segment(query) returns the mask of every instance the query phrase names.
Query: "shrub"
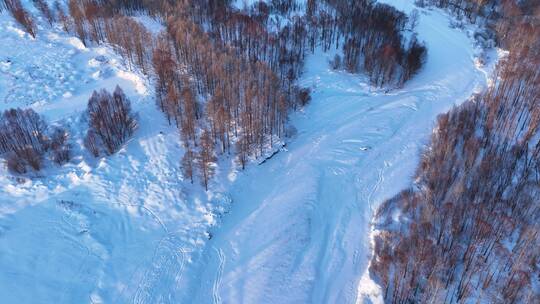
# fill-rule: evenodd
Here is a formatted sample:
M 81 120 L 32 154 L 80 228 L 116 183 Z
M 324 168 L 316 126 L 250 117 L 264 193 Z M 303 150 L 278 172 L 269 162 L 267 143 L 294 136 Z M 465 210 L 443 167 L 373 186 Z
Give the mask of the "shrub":
M 9 153 L 6 158 L 7 166 L 9 171 L 15 173 L 19 174 L 23 174 L 27 172 L 26 165 L 22 158 L 18 157 L 16 153 Z
M 68 142 L 68 134 L 66 130 L 61 128 L 55 128 L 51 136 L 50 142 L 50 146 L 52 154 L 52 160 L 57 164 L 61 165 L 67 162 L 71 159 L 71 147 Z
M 333 70 L 337 70 L 341 68 L 342 64 L 341 56 L 337 54 L 336 54 L 332 60 L 330 61 L 330 65 Z
M 304 106 L 308 104 L 311 100 L 311 90 L 308 88 L 301 88 L 298 94 L 298 98 L 301 105 L 302 106 Z

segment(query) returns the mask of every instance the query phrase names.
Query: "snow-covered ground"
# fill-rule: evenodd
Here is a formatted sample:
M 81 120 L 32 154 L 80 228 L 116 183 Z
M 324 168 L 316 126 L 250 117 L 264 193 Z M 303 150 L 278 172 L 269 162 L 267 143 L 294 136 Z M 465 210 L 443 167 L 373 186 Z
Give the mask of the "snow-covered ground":
M 20 179 L 10 175 L 2 163 L 0 167 L 0 284 L 0 303 L 108 303 L 139 302 L 143 303 L 172 302 L 177 291 L 180 277 L 193 252 L 198 252 L 208 238 L 208 230 L 215 222 L 215 216 L 227 201 L 227 197 L 214 192 L 210 197 L 191 188 L 190 184 L 183 181 L 179 166 L 182 153 L 176 129 L 168 126 L 163 116 L 156 108 L 149 83 L 143 76 L 128 70 L 119 58 L 107 47 L 85 48 L 78 40 L 57 29 L 50 29 L 41 19 L 37 38 L 33 39 L 19 29 L 6 11 L 0 14 L 0 110 L 16 107 L 31 107 L 43 115 L 49 123 L 60 124 L 68 128 L 72 136 L 75 157 L 71 163 L 60 168 L 49 166 L 37 177 Z M 87 125 L 82 114 L 93 90 L 104 88 L 111 90 L 119 84 L 131 99 L 139 118 L 139 127 L 133 139 L 117 154 L 109 158 L 94 159 L 81 149 L 81 140 Z M 139 17 L 147 24 L 148 18 Z
M 362 77 L 330 70 L 327 63 L 333 54 L 316 53 L 308 58 L 302 84 L 313 89 L 313 101 L 303 112 L 294 114 L 291 122 L 299 131 L 285 149 L 263 165 L 252 164 L 245 172 L 231 174 L 223 165 L 209 195 L 183 181 L 179 168 L 181 151 L 176 130 L 168 125 L 152 101 L 152 90 L 145 77 L 129 71 L 108 47 L 84 48 L 77 39 L 42 24 L 35 40 L 20 31 L 6 12 L 0 14 L 0 109 L 31 106 L 52 122 L 67 125 L 79 142 L 85 123 L 81 115 L 92 90 L 121 85 L 132 100 L 134 109 L 139 113 L 139 129 L 124 149 L 112 157 L 94 160 L 77 147 L 74 162 L 61 168 L 47 168 L 45 177 L 17 180 L 0 167 L 0 294 L 2 303 L 343 303 L 363 302 L 370 293 L 375 301 L 377 289 L 366 274 L 370 253 L 370 219 L 377 205 L 407 185 L 417 163 L 418 156 L 432 129 L 436 115 L 461 102 L 485 85 L 490 69 L 475 66 L 477 51 L 464 31 L 449 28 L 449 18 L 438 10 L 422 10 L 418 32 L 429 48 L 426 68 L 402 89 L 388 93 L 370 88 Z M 385 0 L 405 11 L 410 11 L 412 0 Z

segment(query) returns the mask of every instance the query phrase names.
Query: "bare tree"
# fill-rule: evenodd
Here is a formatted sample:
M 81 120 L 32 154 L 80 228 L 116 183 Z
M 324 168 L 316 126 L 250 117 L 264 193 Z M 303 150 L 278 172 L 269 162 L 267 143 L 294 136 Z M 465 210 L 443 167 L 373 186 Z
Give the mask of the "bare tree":
M 19 0 L 4 0 L 6 6 L 8 10 L 16 21 L 23 27 L 28 34 L 35 38 L 36 37 L 37 29 L 33 18 L 27 10 L 23 6 Z
M 34 4 L 35 7 L 40 11 L 43 16 L 48 21 L 49 25 L 52 25 L 55 21 L 54 15 L 53 14 L 49 6 L 45 0 L 32 0 Z
M 190 182 L 193 184 L 194 167 L 195 155 L 191 148 L 187 147 L 185 152 L 182 158 L 181 165 L 182 170 L 184 177 L 189 178 Z
M 135 117 L 131 110 L 131 105 L 121 88 L 117 86 L 112 96 L 107 90 L 96 91 L 95 90 L 88 103 L 89 130 L 87 133 L 85 142 L 87 147 L 95 156 L 100 155 L 96 146 L 103 146 L 107 155 L 113 154 L 132 136 L 137 126 Z
M 213 177 L 214 173 L 214 165 L 216 158 L 214 152 L 214 146 L 209 130 L 204 130 L 201 136 L 201 144 L 200 151 L 198 155 L 198 159 L 199 173 L 205 190 L 209 190 L 208 189 L 209 180 Z

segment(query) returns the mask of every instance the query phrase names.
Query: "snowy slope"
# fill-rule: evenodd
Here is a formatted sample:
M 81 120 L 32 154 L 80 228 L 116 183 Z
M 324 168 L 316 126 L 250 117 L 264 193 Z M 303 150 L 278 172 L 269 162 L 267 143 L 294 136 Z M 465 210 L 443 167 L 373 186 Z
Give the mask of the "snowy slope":
M 0 294 L 4 303 L 351 303 L 376 290 L 364 276 L 369 259 L 370 220 L 376 204 L 405 187 L 416 165 L 418 153 L 430 133 L 435 117 L 485 85 L 487 72 L 474 65 L 475 49 L 464 31 L 448 28 L 449 19 L 439 11 L 425 11 L 421 15 L 418 31 L 428 47 L 428 64 L 404 89 L 387 93 L 371 89 L 361 76 L 329 71 L 327 61 L 333 54 L 318 53 L 309 57 L 302 83 L 314 89 L 313 102 L 302 112 L 294 115 L 291 122 L 299 132 L 283 151 L 261 166 L 253 164 L 244 172 L 234 172 L 235 166 L 222 163 L 209 195 L 184 181 L 178 166 L 182 152 L 175 129 L 168 126 L 152 101 L 152 89 L 145 77 L 127 69 L 108 47 L 86 48 L 76 39 L 41 23 L 36 40 L 20 31 L 6 12 L 0 14 L 0 109 L 31 106 L 46 117 L 49 122 L 69 126 L 77 153 L 73 162 L 61 168 L 47 168 L 42 177 L 28 178 L 21 182 L 12 177 L 0 166 Z M 81 150 L 80 141 L 86 123 L 81 115 L 93 89 L 113 88 L 118 83 L 124 88 L 139 115 L 140 126 L 132 140 L 115 156 L 94 160 Z M 410 10 L 412 1 L 387 0 L 401 9 Z M 228 213 L 229 198 L 233 202 Z
M 207 231 L 215 222 L 215 213 L 227 199 L 217 194 L 209 197 L 185 183 L 178 167 L 181 155 L 176 128 L 169 127 L 153 102 L 151 88 L 145 77 L 127 69 L 120 58 L 108 47 L 85 48 L 78 39 L 67 35 L 57 28 L 51 29 L 41 19 L 37 38 L 33 39 L 21 31 L 7 13 L 0 13 L 0 110 L 15 107 L 31 107 L 43 115 L 50 124 L 62 124 L 70 130 L 75 156 L 71 163 L 60 168 L 50 167 L 33 178 L 15 178 L 8 173 L 4 165 L 0 166 L 0 282 L 0 303 L 112 303 L 135 302 L 142 303 L 173 302 L 184 267 L 207 239 Z M 80 146 L 87 123 L 82 115 L 93 89 L 112 89 L 119 84 L 130 98 L 139 116 L 139 127 L 133 139 L 117 154 L 108 158 L 93 159 Z
M 288 147 L 288 151 L 280 153 L 265 165 L 249 168 L 231 187 L 233 210 L 206 249 L 207 262 L 201 267 L 202 275 L 191 303 L 345 303 L 364 302 L 368 297 L 377 302 L 377 289 L 366 274 L 370 252 L 370 220 L 377 205 L 407 185 L 415 169 L 419 154 L 431 131 L 436 115 L 463 101 L 486 84 L 487 71 L 475 66 L 476 51 L 464 31 L 449 28 L 449 18 L 439 10 L 422 10 L 418 30 L 420 39 L 426 41 L 429 53 L 426 67 L 401 90 L 388 93 L 372 90 L 358 76 L 329 70 L 327 62 L 331 55 L 318 53 L 308 59 L 303 84 L 314 89 L 313 102 L 301 113 L 293 117 L 293 123 L 298 129 L 298 135 Z M 388 1 L 408 13 L 412 8 L 411 1 Z

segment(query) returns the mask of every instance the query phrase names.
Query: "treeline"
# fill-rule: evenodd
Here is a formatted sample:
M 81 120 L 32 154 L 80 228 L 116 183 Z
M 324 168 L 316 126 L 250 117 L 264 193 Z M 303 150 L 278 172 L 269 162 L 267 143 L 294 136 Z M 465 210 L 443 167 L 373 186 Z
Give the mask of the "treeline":
M 301 96 L 303 91 L 292 84 L 298 75 L 285 79 L 275 73 L 264 58 L 257 58 L 262 54 L 254 50 L 252 58 L 244 47 L 236 47 L 234 42 L 212 32 L 204 32 L 202 24 L 213 23 L 212 28 L 229 29 L 213 17 L 213 12 L 200 9 L 195 10 L 185 4 L 179 4 L 175 10 L 176 15 L 167 18 L 167 33 L 160 36 L 153 55 L 154 69 L 157 77 L 156 86 L 158 104 L 170 121 L 174 121 L 179 128 L 186 150 L 182 163 L 185 175 L 192 177 L 191 167 L 197 168 L 203 184 L 206 188 L 214 170 L 209 170 L 215 160 L 215 153 L 229 153 L 235 151 L 239 164 L 244 168 L 250 156 L 262 155 L 267 148 L 273 145 L 274 137 L 282 137 L 289 110 L 308 101 Z M 260 27 L 261 33 L 266 32 Z
M 514 39 L 509 56 L 501 62 L 493 78 L 495 82 L 486 91 L 459 107 L 439 117 L 438 126 L 433 134 L 429 148 L 425 151 L 415 177 L 415 186 L 383 204 L 377 214 L 378 233 L 375 238 L 375 254 L 371 264 L 371 271 L 383 287 L 385 301 L 389 303 L 461 303 L 466 301 L 497 303 L 540 303 L 538 280 L 540 276 L 540 122 L 540 27 L 525 17 L 511 33 Z
M 296 15 L 283 24 L 268 24 L 275 21 L 269 14 L 278 13 L 287 16 L 292 12 L 299 11 L 302 5 L 292 0 L 271 1 L 269 5 L 260 1 L 247 12 L 238 11 L 231 8 L 228 1 L 194 1 L 188 0 L 178 1 L 173 4 L 167 1 L 143 1 L 68 0 L 67 10 L 57 1 L 52 10 L 44 0 L 33 0 L 34 5 L 51 24 L 57 20 L 69 31 L 78 36 L 85 45 L 91 41 L 97 43 L 109 42 L 126 58 L 128 63 L 136 63 L 147 74 L 152 46 L 152 37 L 145 27 L 123 14 L 130 14 L 143 10 L 164 20 L 170 17 L 188 19 L 198 26 L 207 29 L 213 43 L 222 48 L 232 47 L 234 55 L 244 55 L 249 61 L 263 61 L 281 78 L 290 93 L 291 86 L 285 82 L 293 82 L 301 71 L 304 56 L 308 45 L 312 52 L 317 44 L 327 51 L 333 44 L 337 49 L 342 43 L 343 61 L 339 57 L 332 63 L 335 68 L 344 68 L 351 72 L 365 71 L 369 76 L 372 83 L 377 86 L 401 86 L 420 69 L 425 59 L 427 51 L 412 32 L 407 39 L 404 35 L 408 19 L 406 15 L 387 5 L 377 4 L 371 0 L 354 1 L 344 0 L 307 1 L 304 15 Z M 36 28 L 32 17 L 22 6 L 20 0 L 1 0 L 15 18 L 32 36 L 36 36 Z M 268 33 L 269 27 L 276 31 Z
M 333 64 L 335 68 L 341 66 L 351 72 L 365 71 L 369 76 L 372 83 L 379 87 L 396 85 L 401 86 L 416 74 L 425 61 L 427 54 L 427 49 L 417 38 L 413 31 L 419 15 L 413 14 L 411 20 L 403 13 L 388 5 L 375 3 L 369 0 L 358 1 L 326 0 L 328 4 L 336 10 L 335 25 L 340 31 L 343 39 L 343 60 L 336 58 Z M 322 33 L 322 37 L 327 37 L 328 45 L 334 35 L 331 30 L 328 34 Z M 409 39 L 403 37 L 407 29 L 411 31 Z M 332 21 L 327 18 L 320 18 L 326 23 L 332 25 Z
M 301 9 L 297 1 L 272 1 L 268 4 L 258 2 L 248 11 L 227 11 L 211 21 L 213 35 L 225 43 L 235 46 L 237 51 L 244 54 L 252 60 L 265 60 L 281 78 L 294 78 L 301 72 L 303 59 L 307 51 L 313 52 L 318 45 L 326 52 L 332 48 L 341 49 L 344 58 L 333 62 L 334 68 L 344 68 L 353 73 L 364 72 L 369 75 L 372 84 L 379 87 L 388 86 L 401 86 L 419 71 L 426 58 L 427 50 L 423 44 L 419 42 L 414 33 L 414 25 L 417 21 L 418 15 L 410 19 L 403 13 L 388 5 L 378 4 L 370 0 L 357 1 L 347 0 L 327 0 L 323 1 L 306 1 L 303 15 L 293 15 L 283 26 L 281 21 L 269 17 L 273 12 L 286 16 Z M 274 28 L 273 32 L 267 31 Z
M 510 34 L 513 29 L 517 27 L 524 19 L 530 22 L 538 19 L 538 0 L 484 0 L 480 1 L 474 0 L 416 0 L 415 2 L 419 7 L 430 6 L 436 6 L 447 10 L 458 18 L 463 19 L 480 26 L 485 30 L 484 33 L 479 33 L 484 42 L 489 39 L 495 40 L 498 45 L 504 48 L 510 47 L 513 42 L 513 38 Z
M 422 7 L 431 5 L 447 9 L 453 13 L 457 18 L 465 18 L 471 22 L 476 23 L 478 19 L 495 19 L 500 17 L 500 13 L 497 12 L 498 8 L 502 8 L 500 4 L 504 1 L 498 0 L 485 0 L 481 1 L 467 0 L 416 0 L 415 4 Z M 514 0 L 504 2 L 514 2 Z
M 67 8 L 55 4 L 54 14 L 66 30 L 78 36 L 84 44 L 95 43 L 110 43 L 130 66 L 154 77 L 157 104 L 169 122 L 176 125 L 187 152 L 182 161 L 185 176 L 193 180 L 193 168 L 206 187 L 212 175 L 212 167 L 218 153 L 235 153 L 239 164 L 244 167 L 250 158 L 262 155 L 276 139 L 284 136 L 289 112 L 310 102 L 310 91 L 297 85 L 306 54 L 319 46 L 326 50 L 342 47 L 345 56 L 343 67 L 353 72 L 366 71 L 375 86 L 399 86 L 417 72 L 425 57 L 425 49 L 415 38 L 405 39 L 404 32 L 408 17 L 388 6 L 375 5 L 372 1 L 327 1 L 321 5 L 309 0 L 305 7 L 296 1 L 283 0 L 267 3 L 259 2 L 247 11 L 239 11 L 232 8 L 229 1 L 208 0 L 200 1 L 187 0 L 177 1 L 127 1 L 69 0 Z M 158 35 L 152 34 L 143 26 L 128 15 L 142 10 L 164 21 L 166 30 Z M 269 16 L 277 12 L 289 19 L 282 23 Z M 344 12 L 347 5 L 355 9 L 353 14 Z M 305 14 L 291 14 L 304 8 Z
M 273 142 L 275 138 L 283 136 L 289 109 L 305 104 L 309 99 L 309 90 L 301 89 L 292 84 L 300 72 L 289 78 L 277 76 L 263 58 L 251 59 L 243 55 L 244 49 L 239 49 L 203 30 L 205 24 L 217 19 L 218 8 L 223 9 L 222 4 L 208 5 L 180 2 L 166 13 L 166 31 L 156 37 L 149 34 L 144 27 L 129 17 L 118 16 L 106 9 L 96 10 L 98 2 L 84 1 L 69 1 L 69 13 L 73 20 L 70 30 L 86 42 L 111 43 L 126 60 L 143 71 L 152 72 L 155 78 L 157 103 L 169 121 L 177 126 L 187 152 L 182 161 L 183 174 L 193 180 L 194 168 L 206 188 L 212 175 L 216 154 L 236 152 L 239 163 L 244 167 L 250 156 L 262 154 Z

